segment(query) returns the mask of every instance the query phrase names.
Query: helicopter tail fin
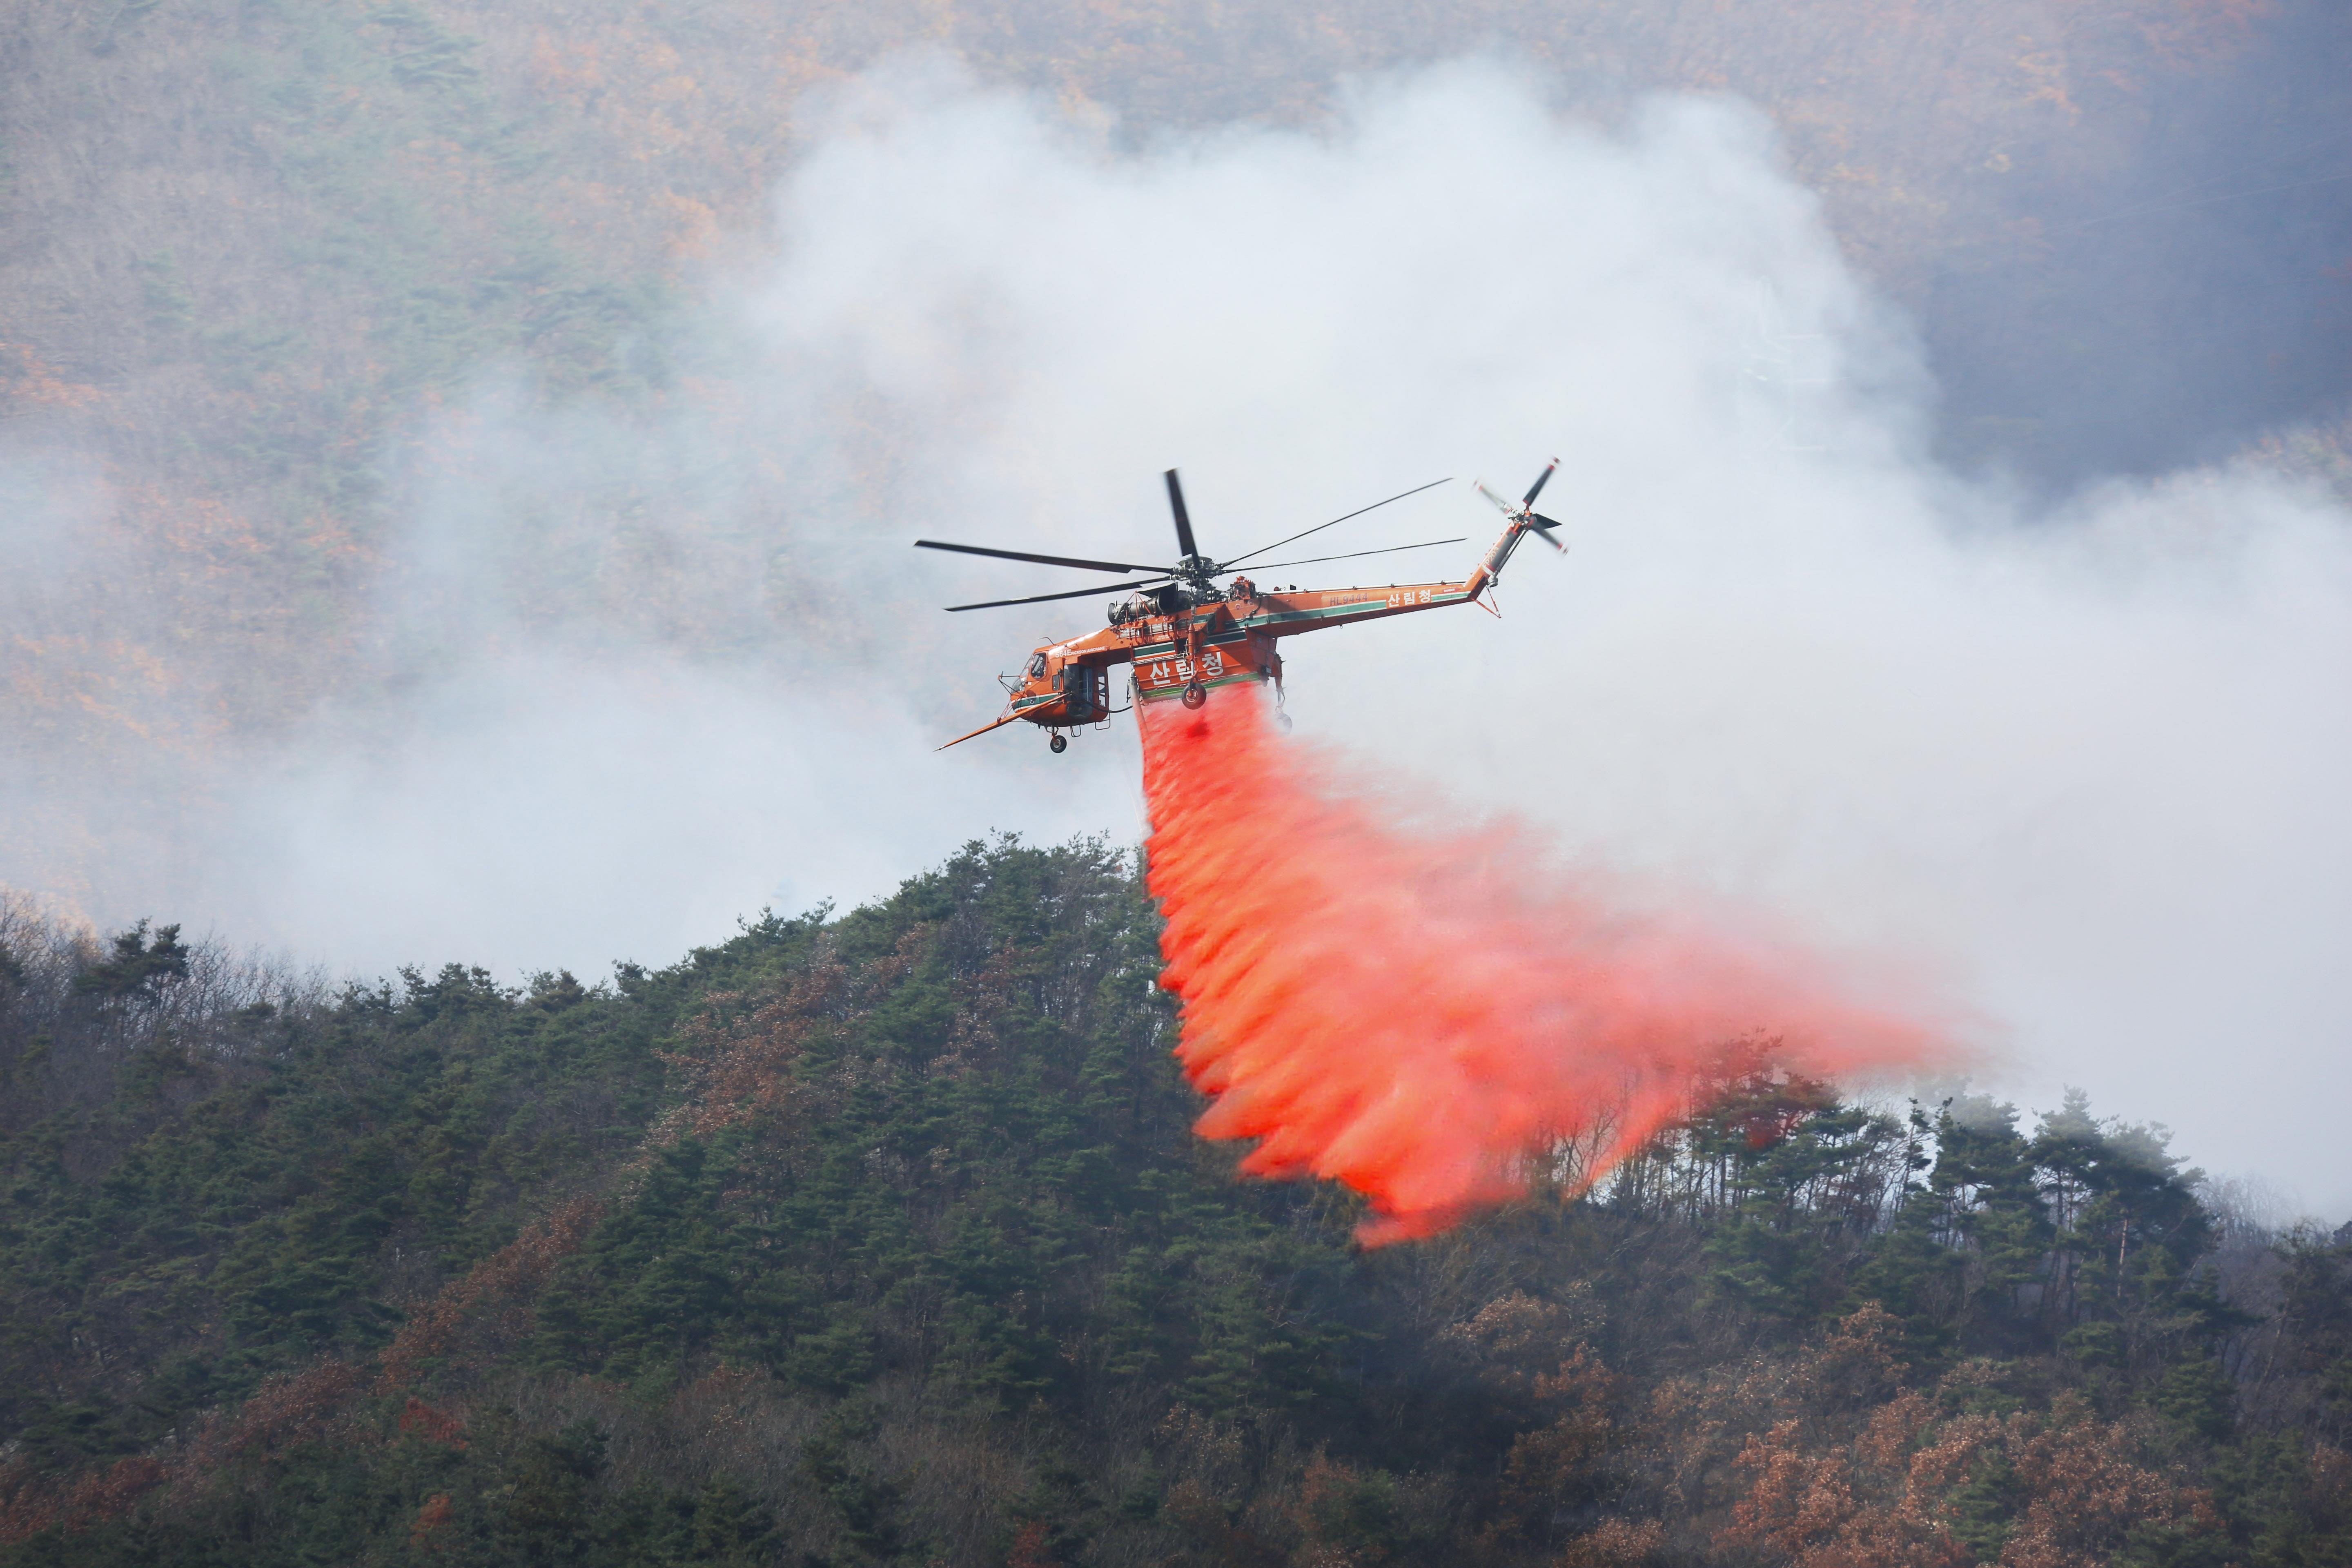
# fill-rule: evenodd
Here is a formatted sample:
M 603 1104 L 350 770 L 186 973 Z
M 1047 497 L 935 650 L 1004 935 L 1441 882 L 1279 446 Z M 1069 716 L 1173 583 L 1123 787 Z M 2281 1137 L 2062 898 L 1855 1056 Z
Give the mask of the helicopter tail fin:
M 1514 504 L 1478 481 L 1476 490 L 1505 513 L 1509 521 L 1501 536 L 1468 580 L 1468 597 L 1475 602 L 1496 582 L 1523 537 L 1532 534 L 1562 553 L 1567 547 L 1552 535 L 1561 525 L 1556 521 L 1531 511 L 1532 503 L 1559 464 L 1554 458 L 1538 477 L 1522 501 Z

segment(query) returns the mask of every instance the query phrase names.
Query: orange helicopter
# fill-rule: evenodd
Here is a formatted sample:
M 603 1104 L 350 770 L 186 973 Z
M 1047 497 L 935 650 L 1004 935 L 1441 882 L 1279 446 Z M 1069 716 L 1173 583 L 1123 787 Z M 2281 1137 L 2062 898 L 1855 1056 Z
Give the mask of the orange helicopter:
M 1306 591 L 1265 589 L 1235 572 L 1251 559 L 1448 480 L 1433 481 L 1221 563 L 1198 552 L 1177 470 L 1164 474 L 1181 557 L 1173 567 L 1117 563 L 921 540 L 915 547 L 1089 571 L 1150 574 L 1140 579 L 1097 587 L 945 607 L 959 612 L 1133 591 L 1108 607 L 1108 626 L 1097 632 L 1035 648 L 1018 681 L 1007 680 L 1009 709 L 991 723 L 941 745 L 942 750 L 1020 720 L 1048 729 L 1052 752 L 1067 749 L 1066 731 L 1108 723 L 1112 710 L 1109 668 L 1132 663 L 1137 701 L 1176 700 L 1199 709 L 1211 687 L 1272 679 L 1279 692 L 1283 663 L 1276 644 L 1286 637 L 1416 611 L 1481 601 L 1523 538 L 1532 533 L 1560 552 L 1566 548 L 1550 536 L 1561 524 L 1531 510 L 1559 462 L 1555 458 L 1516 505 L 1479 483 L 1475 488 L 1508 518 L 1502 535 L 1468 577 L 1461 581 Z M 1463 542 L 1457 538 L 1260 565 L 1260 571 Z

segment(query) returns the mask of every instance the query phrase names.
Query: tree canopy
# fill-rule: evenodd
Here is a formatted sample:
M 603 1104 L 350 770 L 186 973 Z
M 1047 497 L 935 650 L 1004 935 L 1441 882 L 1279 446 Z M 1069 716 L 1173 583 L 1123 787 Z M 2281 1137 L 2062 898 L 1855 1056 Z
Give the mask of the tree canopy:
M 670 968 L 508 985 L 461 963 L 331 995 L 306 992 L 141 926 L 106 944 L 15 918 L 0 1042 L 10 1107 L 0 1152 L 0 1553 L 26 1564 L 362 1562 L 872 1563 L 2315 1563 L 2352 1547 L 2352 1474 L 2340 1448 L 2352 1400 L 2351 1248 L 2316 1234 L 2263 1238 L 2208 1205 L 2160 1129 L 2103 1122 L 2078 1096 L 2032 1121 L 1980 1096 L 1882 1109 L 1749 1061 L 1701 1116 L 1572 1201 L 1555 1189 L 1431 1242 L 1360 1253 L 1344 1192 L 1235 1182 L 1230 1152 L 1190 1135 L 1198 1102 L 1174 1070 L 1152 911 L 1126 858 L 1097 842 L 1046 848 L 981 843 L 866 909 L 761 919 Z M 160 951 L 182 955 L 170 987 L 131 1006 Z

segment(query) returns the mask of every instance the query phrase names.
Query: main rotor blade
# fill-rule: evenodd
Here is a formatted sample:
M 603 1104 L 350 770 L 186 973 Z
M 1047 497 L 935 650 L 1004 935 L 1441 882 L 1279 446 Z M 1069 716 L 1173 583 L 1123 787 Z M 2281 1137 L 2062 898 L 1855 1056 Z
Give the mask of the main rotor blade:
M 1450 477 L 1423 485 L 1372 504 L 1255 550 L 1234 561 L 1222 563 L 1228 568 L 1240 565 L 1254 557 L 1378 508 L 1449 481 Z
M 1521 506 L 1531 506 L 1559 465 L 1559 459 L 1555 458 L 1541 473 L 1527 493 Z
M 1507 515 L 1516 517 L 1521 509 L 1515 506 L 1480 481 L 1474 482 L 1476 491 Z
M 1391 547 L 1280 563 L 1265 563 L 1256 569 L 1263 571 L 1283 567 L 1381 554 L 1465 542 L 1463 538 L 1458 537 L 1402 546 Z
M 1188 562 L 1194 559 L 1198 553 L 1177 471 L 1171 468 L 1165 471 L 1165 479 L 1181 557 Z
M 917 540 L 916 547 L 1032 563 L 1118 573 L 1141 571 L 1150 573 L 1172 573 L 1173 569 L 1150 564 L 1113 563 L 921 540 Z
M 947 611 L 955 612 L 1031 604 L 1097 595 L 1151 586 L 1170 580 L 1163 576 L 1139 581 L 997 601 L 946 606 Z

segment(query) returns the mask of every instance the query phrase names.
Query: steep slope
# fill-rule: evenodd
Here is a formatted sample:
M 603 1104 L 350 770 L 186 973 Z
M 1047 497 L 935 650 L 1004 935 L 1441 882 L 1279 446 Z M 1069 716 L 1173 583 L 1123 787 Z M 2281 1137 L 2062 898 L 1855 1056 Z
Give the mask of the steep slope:
M 550 975 L 520 994 L 465 968 L 319 998 L 142 930 L 106 948 L 10 914 L 0 1045 L 9 1076 L 0 1258 L 5 1559 L 20 1563 L 2311 1563 L 2344 1552 L 2352 1525 L 2346 1247 L 2221 1226 L 2157 1132 L 2102 1124 L 2072 1104 L 2028 1133 L 2001 1108 L 1969 1101 L 1889 1117 L 1781 1078 L 1729 1084 L 1721 1113 L 1664 1137 L 1600 1192 L 1569 1205 L 1544 1194 L 1439 1241 L 1352 1252 L 1357 1206 L 1326 1188 L 1237 1183 L 1227 1155 L 1192 1138 L 1148 902 L 1125 858 L 1094 843 L 1045 851 L 1002 842 L 971 849 L 871 909 L 761 922 L 664 972 L 623 967 L 609 988 Z

